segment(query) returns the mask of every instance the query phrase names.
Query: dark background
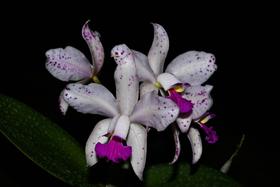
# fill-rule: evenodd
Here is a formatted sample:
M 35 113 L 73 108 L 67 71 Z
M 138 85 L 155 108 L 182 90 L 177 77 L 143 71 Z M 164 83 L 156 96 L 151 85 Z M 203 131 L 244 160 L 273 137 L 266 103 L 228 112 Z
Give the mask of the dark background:
M 166 61 L 166 65 L 179 54 L 189 50 L 200 50 L 214 53 L 217 60 L 218 70 L 207 83 L 215 86 L 212 92 L 214 100 L 214 105 L 211 110 L 218 115 L 211 123 L 217 131 L 220 137 L 219 143 L 212 145 L 205 144 L 201 163 L 219 169 L 235 149 L 242 135 L 246 134 L 246 141 L 228 174 L 246 186 L 270 186 L 275 185 L 279 154 L 276 146 L 277 120 L 273 112 L 273 108 L 265 104 L 276 104 L 277 100 L 274 96 L 277 92 L 271 82 L 276 79 L 270 75 L 277 77 L 271 70 L 273 65 L 278 59 L 268 60 L 269 57 L 277 57 L 277 53 L 272 52 L 273 46 L 277 39 L 273 37 L 274 28 L 273 11 L 263 4 L 252 4 L 246 5 L 241 3 L 211 4 L 186 2 L 183 4 L 169 3 L 162 3 L 153 5 L 149 3 L 114 4 L 110 2 L 100 5 L 93 0 L 91 4 L 83 3 L 69 3 L 60 5 L 56 3 L 38 4 L 16 4 L 1 6 L 6 10 L 1 12 L 1 59 L 0 74 L 1 82 L 0 93 L 13 97 L 31 106 L 56 122 L 78 140 L 83 147 L 95 123 L 103 117 L 88 115 L 82 115 L 70 109 L 66 116 L 62 116 L 58 109 L 58 97 L 65 84 L 51 76 L 45 68 L 45 51 L 51 48 L 63 47 L 70 45 L 80 50 L 90 59 L 90 54 L 86 44 L 81 37 L 81 28 L 86 20 L 91 19 L 90 27 L 101 34 L 101 39 L 106 53 L 104 66 L 99 77 L 103 84 L 114 93 L 113 71 L 116 65 L 110 57 L 110 51 L 113 46 L 124 42 L 131 48 L 147 53 L 151 45 L 153 37 L 153 29 L 150 22 L 160 23 L 169 34 L 170 48 Z M 67 186 L 42 170 L 28 159 L 0 134 L 1 153 L 0 158 L 0 186 Z M 173 153 L 173 142 L 170 127 L 165 133 L 159 134 L 153 131 L 149 137 L 149 144 L 147 165 L 171 161 Z M 190 151 L 186 138 L 182 134 L 181 139 L 183 143 L 180 161 L 188 160 Z

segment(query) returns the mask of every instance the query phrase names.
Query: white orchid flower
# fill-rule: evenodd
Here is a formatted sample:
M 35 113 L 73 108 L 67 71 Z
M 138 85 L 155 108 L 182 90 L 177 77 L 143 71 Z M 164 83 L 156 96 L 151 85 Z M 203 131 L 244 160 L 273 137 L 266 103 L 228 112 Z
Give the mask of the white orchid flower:
M 202 145 L 199 131 L 189 125 L 194 121 L 206 132 L 206 140 L 210 143 L 216 142 L 218 137 L 212 127 L 208 127 L 204 124 L 214 115 L 208 115 L 207 111 L 209 110 L 213 102 L 210 93 L 213 87 L 214 86 L 208 85 L 202 86 L 214 72 L 217 68 L 214 55 L 205 52 L 193 51 L 189 51 L 178 56 L 169 64 L 163 73 L 163 68 L 166 56 L 169 49 L 169 39 L 167 33 L 161 25 L 157 24 L 153 24 L 154 30 L 154 37 L 152 45 L 147 56 L 137 51 L 133 51 L 137 68 L 137 74 L 139 78 L 143 83 L 141 84 L 140 95 L 162 88 L 161 93 L 175 102 L 180 109 L 180 114 L 176 121 L 181 132 L 186 133 L 191 145 L 193 152 L 193 163 L 197 162 L 201 156 L 202 152 Z M 180 151 L 179 132 L 175 127 L 174 136 L 176 147 L 174 159 L 171 163 L 174 163 L 178 158 Z
M 105 158 L 115 163 L 126 160 L 130 158 L 131 164 L 137 176 L 142 179 L 143 172 L 146 160 L 147 142 L 147 131 L 142 125 L 155 128 L 159 131 L 163 130 L 170 124 L 176 120 L 179 110 L 174 102 L 164 97 L 159 97 L 156 92 L 150 92 L 146 94 L 138 101 L 139 89 L 139 83 L 136 72 L 136 68 L 133 55 L 131 51 L 125 44 L 116 46 L 112 49 L 111 53 L 117 63 L 117 67 L 114 75 L 116 87 L 116 99 L 110 91 L 103 86 L 99 84 L 92 83 L 88 85 L 84 85 L 77 83 L 68 85 L 64 93 L 64 99 L 74 108 L 78 111 L 84 113 L 98 114 L 109 117 L 97 123 L 88 139 L 86 146 L 86 158 L 88 166 L 92 166 L 98 162 L 98 158 Z
M 61 48 L 52 49 L 48 50 L 45 54 L 47 58 L 46 63 L 46 68 L 53 76 L 62 81 L 78 81 L 81 83 L 88 83 L 91 79 L 95 82 L 99 82 L 97 75 L 101 69 L 103 65 L 104 59 L 104 50 L 101 42 L 100 41 L 100 37 L 99 33 L 95 31 L 95 32 L 91 31 L 88 25 L 89 21 L 87 21 L 84 25 L 82 29 L 82 37 L 86 42 L 90 50 L 92 59 L 92 63 L 90 63 L 83 53 L 74 47 L 68 46 L 65 49 Z M 65 114 L 67 110 L 69 105 L 63 98 L 64 89 L 59 96 L 59 102 L 61 113 Z

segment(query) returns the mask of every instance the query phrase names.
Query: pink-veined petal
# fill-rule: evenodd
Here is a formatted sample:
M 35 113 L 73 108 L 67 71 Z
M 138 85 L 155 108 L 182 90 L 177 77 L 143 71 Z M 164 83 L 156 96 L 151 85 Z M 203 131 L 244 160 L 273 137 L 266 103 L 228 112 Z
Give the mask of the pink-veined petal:
M 64 90 L 60 93 L 59 100 L 59 105 L 60 111 L 61 111 L 63 115 L 65 115 L 68 109 L 69 105 L 65 100 L 64 97 Z
M 187 83 L 193 86 L 198 85 L 200 85 L 207 81 L 210 76 L 214 73 L 217 68 L 217 66 L 215 63 L 215 59 L 214 55 L 209 53 L 203 52 L 194 51 L 190 51 L 177 56 L 167 67 L 165 71 L 174 75 L 180 80 L 185 83 Z
M 165 60 L 166 57 L 169 49 L 169 39 L 167 34 L 163 27 L 161 25 L 154 23 L 153 22 L 154 33 L 154 37 L 152 45 L 149 51 L 148 56 L 149 62 L 152 69 L 156 76 L 163 72 L 163 68 Z
M 177 126 L 173 126 L 173 134 L 175 146 L 175 152 L 173 160 L 168 164 L 173 164 L 178 160 L 181 150 L 181 146 L 179 136 L 179 132 L 177 128 L 175 127 Z
M 181 132 L 184 133 L 188 131 L 191 123 L 192 119 L 191 115 L 185 117 L 183 116 L 179 116 L 176 120 L 177 123 L 179 128 L 180 128 Z
M 133 123 L 131 123 L 131 124 L 127 140 L 127 145 L 131 146 L 132 147 L 132 151 L 131 164 L 133 169 L 135 173 L 141 181 L 143 178 L 143 173 L 145 166 L 146 161 L 147 145 L 147 131 L 144 127 L 139 124 Z
M 135 62 L 137 71 L 137 74 L 139 81 L 146 81 L 152 83 L 154 83 L 156 80 L 155 73 L 154 75 L 153 71 L 150 66 L 148 60 L 147 56 L 142 53 L 138 51 L 132 50 L 134 57 Z
M 95 147 L 97 143 L 105 143 L 108 141 L 108 137 L 106 136 L 108 128 L 111 122 L 111 119 L 104 119 L 96 124 L 86 143 L 85 150 L 87 164 L 88 166 L 92 166 L 97 163 L 98 160 L 96 156 Z
M 83 79 L 88 78 L 92 76 L 92 70 L 91 65 L 87 58 L 85 57 L 83 53 L 76 49 L 68 45 L 65 49 L 61 48 L 52 49 L 48 50 L 45 54 L 47 58 L 46 63 L 45 65 L 47 70 L 55 77 L 60 80 L 65 81 L 77 81 Z
M 189 130 L 189 131 L 187 135 L 188 139 L 189 139 L 192 150 L 192 162 L 193 164 L 197 163 L 200 158 L 202 154 L 202 143 L 199 131 L 196 129 L 192 127 Z
M 116 95 L 119 106 L 121 113 L 122 114 L 126 115 L 130 115 L 138 99 L 139 89 L 139 84 L 137 76 L 135 62 L 134 63 L 134 58 L 130 49 L 124 44 L 116 46 L 112 49 L 111 53 L 115 60 L 118 65 L 115 71 L 114 78 L 115 78 L 116 90 Z
M 78 112 L 85 113 L 98 114 L 103 116 L 112 117 L 113 117 L 119 114 L 117 105 L 116 101 L 114 97 L 108 89 L 101 85 L 100 84 L 92 83 L 88 85 L 83 85 L 79 83 L 75 83 L 73 84 L 68 84 L 64 92 L 64 98 L 68 104 L 78 111 Z
M 210 95 L 211 89 L 212 91 L 213 86 L 209 85 L 204 85 L 206 86 L 194 86 L 188 87 L 186 90 L 186 94 L 182 96 L 193 103 L 192 113 L 191 115 L 193 119 L 197 119 L 204 115 L 211 107 L 213 103 L 213 101 Z
M 133 112 L 130 117 L 131 121 L 134 122 L 142 124 L 146 126 L 155 128 L 159 131 L 163 131 L 168 125 L 175 121 L 179 113 L 179 109 L 175 103 L 169 99 L 162 97 L 158 96 L 156 91 L 154 91 L 146 94 L 142 97 L 136 105 Z
M 94 74 L 96 74 L 99 72 L 103 65 L 104 61 L 104 51 L 103 46 L 100 40 L 100 35 L 97 31 L 93 32 L 89 27 L 88 22 L 89 24 L 89 19 L 84 25 L 82 29 L 82 35 L 88 46 L 90 50 L 92 58 L 92 62 L 94 67 Z

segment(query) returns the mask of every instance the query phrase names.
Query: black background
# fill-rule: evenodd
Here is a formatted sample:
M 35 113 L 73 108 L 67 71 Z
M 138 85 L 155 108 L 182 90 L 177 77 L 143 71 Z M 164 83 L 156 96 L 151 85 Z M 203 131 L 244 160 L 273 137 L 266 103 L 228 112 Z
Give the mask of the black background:
M 251 4 L 247 5 L 240 3 L 215 4 L 195 3 L 185 2 L 184 4 L 168 3 L 163 2 L 155 4 L 135 2 L 125 3 L 115 3 L 109 2 L 102 5 L 92 0 L 91 4 L 83 3 L 68 3 L 60 5 L 51 2 L 39 4 L 17 4 L 2 6 L 5 10 L 1 14 L 1 57 L 0 76 L 1 80 L 0 93 L 14 97 L 29 105 L 50 118 L 76 138 L 83 147 L 95 123 L 103 117 L 88 115 L 82 115 L 70 109 L 66 116 L 62 116 L 58 109 L 58 96 L 65 84 L 51 76 L 45 68 L 45 51 L 51 48 L 63 47 L 70 45 L 80 49 L 90 60 L 90 54 L 86 44 L 81 37 L 81 28 L 86 20 L 91 19 L 90 27 L 101 34 L 101 38 L 105 51 L 105 63 L 100 75 L 100 81 L 114 93 L 114 87 L 113 72 L 116 65 L 110 57 L 110 50 L 114 45 L 125 43 L 131 48 L 147 53 L 153 40 L 153 29 L 150 22 L 159 23 L 164 27 L 169 35 L 170 43 L 170 49 L 166 60 L 166 64 L 178 55 L 189 50 L 200 50 L 214 53 L 217 60 L 218 70 L 207 83 L 215 86 L 212 92 L 214 100 L 214 105 L 211 110 L 218 115 L 212 122 L 220 136 L 219 142 L 214 145 L 204 145 L 205 149 L 201 163 L 218 169 L 226 160 L 235 149 L 243 133 L 247 135 L 244 145 L 235 161 L 229 174 L 246 186 L 270 186 L 275 183 L 278 153 L 276 144 L 277 126 L 277 118 L 273 113 L 274 109 L 265 104 L 276 104 L 277 100 L 274 95 L 278 93 L 271 82 L 278 76 L 272 73 L 272 67 L 278 59 L 272 49 L 276 40 L 273 36 L 275 22 L 273 18 L 274 11 L 265 5 L 259 4 Z M 25 157 L 10 143 L 1 134 L 0 139 L 1 152 L 0 157 L 0 186 L 24 186 L 28 185 L 47 186 L 67 186 L 42 170 Z M 171 160 L 173 152 L 171 132 L 169 128 L 165 133 L 159 134 L 154 131 L 150 134 L 147 165 Z M 180 161 L 186 160 L 189 156 L 190 148 L 185 138 L 182 134 L 183 149 Z M 276 57 L 272 62 L 268 57 Z

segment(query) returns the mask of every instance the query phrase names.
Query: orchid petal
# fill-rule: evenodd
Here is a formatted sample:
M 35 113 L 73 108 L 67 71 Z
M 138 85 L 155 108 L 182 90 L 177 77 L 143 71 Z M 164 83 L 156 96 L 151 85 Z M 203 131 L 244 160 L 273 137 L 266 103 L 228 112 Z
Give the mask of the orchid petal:
M 173 127 L 173 134 L 175 146 L 175 152 L 174 157 L 172 161 L 171 163 L 170 161 L 170 164 L 174 164 L 178 159 L 181 151 L 181 146 L 179 137 L 179 133 L 178 129 L 174 126 Z
M 197 163 L 200 158 L 202 154 L 202 143 L 199 131 L 196 129 L 192 127 L 191 127 L 188 132 L 187 136 L 190 142 L 192 150 L 192 162 L 193 164 Z
M 163 72 L 163 68 L 165 60 L 166 57 L 169 49 L 169 39 L 167 34 L 163 27 L 161 25 L 153 23 L 154 31 L 154 37 L 153 42 L 148 54 L 148 58 L 149 60 L 150 66 L 155 74 L 156 75 L 158 75 Z
M 65 115 L 68 109 L 69 105 L 65 100 L 64 97 L 64 90 L 60 93 L 59 100 L 59 105 L 60 111 L 61 111 L 63 115 Z
M 142 124 L 149 127 L 152 127 L 160 131 L 164 130 L 168 125 L 175 121 L 179 113 L 179 110 L 177 106 L 174 102 L 167 98 L 158 96 L 156 91 L 154 91 L 146 94 L 142 97 L 136 105 L 134 110 L 131 116 L 130 117 L 131 121 Z
M 141 181 L 143 178 L 143 173 L 145 166 L 146 161 L 147 145 L 147 131 L 144 127 L 139 124 L 131 123 L 130 128 L 130 129 L 127 140 L 127 145 L 128 145 L 132 147 L 132 151 L 131 164 L 133 169 L 135 173 Z
M 118 65 L 115 71 L 114 78 L 115 78 L 116 88 L 116 93 L 117 99 L 121 113 L 122 114 L 126 115 L 130 115 L 134 107 L 138 100 L 139 85 L 137 76 L 136 72 L 136 68 L 131 50 L 125 45 L 124 44 L 122 45 L 118 45 L 113 48 L 111 53 L 115 60 Z
M 152 84 L 148 82 L 144 82 L 140 84 L 140 98 L 142 98 L 145 94 L 153 91 L 157 91 L 158 92 L 157 88 Z
M 113 117 L 110 124 L 108 129 L 108 133 L 112 134 L 116 126 L 118 120 L 120 116 L 121 115 L 117 115 Z
M 84 55 L 83 53 L 76 49 L 70 46 L 69 46 L 64 49 L 60 48 L 52 49 L 48 50 L 45 54 L 47 58 L 46 63 L 46 68 L 53 76 L 62 81 L 77 81 L 82 79 L 91 77 L 92 75 L 92 69 L 90 63 Z
M 95 75 L 99 72 L 103 65 L 104 61 L 104 50 L 102 44 L 100 40 L 100 36 L 98 32 L 97 31 L 93 32 L 89 27 L 88 22 L 89 24 L 89 19 L 84 25 L 82 29 L 82 35 L 88 46 L 90 50 L 92 58 L 93 65 L 95 69 L 94 68 L 94 73 Z
M 96 157 L 95 147 L 97 143 L 105 143 L 108 141 L 108 137 L 106 136 L 108 128 L 111 122 L 111 119 L 104 119 L 96 124 L 86 143 L 85 151 L 87 164 L 88 166 L 92 166 L 98 162 L 97 155 Z
M 88 85 L 84 85 L 77 83 L 73 84 L 68 84 L 64 92 L 64 98 L 68 104 L 78 111 L 78 112 L 85 113 L 98 114 L 103 116 L 112 117 L 118 115 L 118 109 L 116 101 L 114 97 L 108 89 L 101 85 L 100 84 L 92 83 Z
M 184 53 L 175 58 L 166 68 L 166 72 L 170 73 L 174 75 L 180 80 L 183 82 L 189 83 L 191 86 L 200 85 L 207 81 L 210 76 L 214 73 L 217 68 L 217 66 L 215 63 L 215 59 L 214 55 L 209 53 L 203 52 L 194 51 L 191 51 Z
M 187 88 L 186 90 L 186 94 L 182 96 L 186 99 L 189 100 L 193 103 L 193 106 L 192 111 L 193 109 L 192 115 L 191 113 L 193 119 L 197 119 L 204 115 L 211 107 L 213 103 L 213 101 L 210 95 L 211 89 L 212 91 L 213 86 L 209 85 L 204 85 L 206 86 L 192 86 Z
M 150 66 L 148 62 L 148 60 L 147 56 L 140 52 L 133 50 L 132 50 L 134 57 L 137 71 L 137 75 L 139 79 L 139 81 L 147 81 L 151 83 L 152 83 L 156 82 L 155 73 L 154 75 L 153 71 Z
M 191 115 L 190 115 L 186 117 L 181 116 L 176 119 L 176 121 L 178 125 L 178 126 L 180 129 L 182 133 L 184 133 L 188 131 L 191 123 L 192 119 Z

